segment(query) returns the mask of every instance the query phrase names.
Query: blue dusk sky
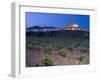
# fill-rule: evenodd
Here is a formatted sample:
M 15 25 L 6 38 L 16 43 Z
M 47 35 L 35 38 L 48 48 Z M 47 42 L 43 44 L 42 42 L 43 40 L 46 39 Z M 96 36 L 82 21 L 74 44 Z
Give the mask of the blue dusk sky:
M 65 25 L 66 25 L 70 24 L 75 23 L 79 25 L 80 25 L 80 27 L 88 30 L 89 32 L 90 20 L 90 16 L 88 15 L 72 14 L 62 14 L 48 13 L 38 13 L 30 12 L 26 12 L 25 16 L 26 18 L 26 26 L 27 28 L 30 27 L 35 26 L 39 26 L 43 27 L 41 26 L 45 27 L 43 26 L 48 27 L 46 26 L 51 27 L 53 27 L 60 28 L 64 26 Z

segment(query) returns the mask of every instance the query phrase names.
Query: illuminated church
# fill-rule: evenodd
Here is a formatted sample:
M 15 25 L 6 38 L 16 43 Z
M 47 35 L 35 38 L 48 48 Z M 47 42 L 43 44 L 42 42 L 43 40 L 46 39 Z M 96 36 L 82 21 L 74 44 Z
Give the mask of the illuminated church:
M 69 25 L 66 25 L 62 28 L 65 30 L 80 30 L 80 26 L 78 24 L 74 23 L 73 23 Z

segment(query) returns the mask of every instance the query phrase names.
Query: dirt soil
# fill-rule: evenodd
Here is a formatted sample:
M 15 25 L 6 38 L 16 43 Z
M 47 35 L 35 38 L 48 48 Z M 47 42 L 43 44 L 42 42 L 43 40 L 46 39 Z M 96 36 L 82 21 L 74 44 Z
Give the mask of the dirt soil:
M 51 53 L 51 58 L 55 65 L 55 66 L 66 65 L 76 65 L 80 64 L 80 61 L 78 59 L 81 55 L 79 50 L 77 49 L 73 49 L 73 51 L 69 51 L 66 55 L 66 57 L 62 57 L 61 54 L 60 56 L 58 50 L 54 50 L 52 54 Z M 41 54 L 41 51 L 38 49 L 34 49 L 36 50 L 31 49 L 27 49 L 26 52 L 26 66 L 28 67 L 32 67 L 38 65 L 42 65 L 42 60 L 45 55 L 46 54 L 42 52 Z M 85 62 L 82 64 L 89 64 L 89 53 L 86 53 L 84 54 L 85 58 Z

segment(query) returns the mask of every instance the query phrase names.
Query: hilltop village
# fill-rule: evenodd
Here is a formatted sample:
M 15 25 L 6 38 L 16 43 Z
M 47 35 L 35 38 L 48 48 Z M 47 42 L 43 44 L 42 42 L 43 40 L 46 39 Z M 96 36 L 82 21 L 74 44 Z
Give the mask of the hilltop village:
M 87 31 L 85 29 L 81 29 L 79 25 L 75 23 L 73 23 L 71 24 L 65 25 L 65 26 L 61 28 L 49 27 L 42 27 L 36 26 L 28 28 L 27 27 L 27 32 L 36 32 L 40 31 L 40 32 L 53 31 L 66 30 L 78 30 Z

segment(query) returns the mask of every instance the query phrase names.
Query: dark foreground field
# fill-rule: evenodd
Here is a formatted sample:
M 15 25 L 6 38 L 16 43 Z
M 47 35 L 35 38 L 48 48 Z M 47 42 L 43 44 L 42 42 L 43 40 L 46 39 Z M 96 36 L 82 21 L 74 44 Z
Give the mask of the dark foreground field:
M 50 66 L 67 65 L 74 65 L 89 64 L 89 32 L 85 31 L 53 31 L 49 32 L 27 32 L 26 35 L 26 67 L 30 67 L 43 66 Z

